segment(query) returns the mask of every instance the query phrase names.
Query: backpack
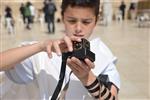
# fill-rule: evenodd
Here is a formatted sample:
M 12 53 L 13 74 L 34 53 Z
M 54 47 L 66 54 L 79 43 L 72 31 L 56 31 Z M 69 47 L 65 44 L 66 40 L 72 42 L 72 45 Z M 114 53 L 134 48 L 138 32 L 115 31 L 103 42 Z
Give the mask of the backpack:
M 51 2 L 48 6 L 48 13 L 49 15 L 53 15 L 55 13 L 56 9 L 55 5 L 52 3 Z

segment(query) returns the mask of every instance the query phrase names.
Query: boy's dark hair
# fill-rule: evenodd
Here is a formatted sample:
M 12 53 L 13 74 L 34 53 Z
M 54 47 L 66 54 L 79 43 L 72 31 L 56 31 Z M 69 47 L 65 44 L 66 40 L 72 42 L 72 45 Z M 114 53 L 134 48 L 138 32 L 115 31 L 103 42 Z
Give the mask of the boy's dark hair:
M 61 15 L 63 16 L 65 11 L 67 7 L 71 6 L 72 7 L 77 7 L 75 6 L 82 7 L 84 8 L 85 7 L 93 8 L 93 9 L 95 13 L 96 18 L 96 20 L 99 14 L 99 12 L 100 0 L 62 0 L 62 2 L 61 9 L 62 7 Z

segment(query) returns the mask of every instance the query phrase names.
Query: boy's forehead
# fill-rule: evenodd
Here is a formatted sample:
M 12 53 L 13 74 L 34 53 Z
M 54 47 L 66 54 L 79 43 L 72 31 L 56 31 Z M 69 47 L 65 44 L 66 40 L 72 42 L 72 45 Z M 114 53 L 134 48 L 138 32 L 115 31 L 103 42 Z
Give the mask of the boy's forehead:
M 73 7 L 69 6 L 69 8 L 68 6 L 64 13 L 64 16 L 69 16 L 67 15 L 72 16 L 78 16 L 79 17 L 83 16 L 86 17 L 84 16 L 90 17 L 91 16 L 95 16 L 93 9 L 87 7 L 87 8 L 80 7 L 82 8 L 78 7 Z
M 78 5 L 70 5 L 72 4 L 69 5 L 65 8 L 70 8 L 68 7 L 73 8 L 84 8 L 87 9 L 85 8 L 89 9 L 93 9 L 93 7 L 86 6 Z
M 64 15 L 65 18 L 69 18 L 72 19 L 76 18 L 83 19 L 90 19 L 88 18 L 92 19 L 90 18 L 95 18 L 95 15 L 93 11 L 91 10 L 93 9 L 86 8 L 72 7 L 68 7 L 65 12 Z
M 94 9 L 90 7 L 86 7 L 76 6 L 68 6 L 65 11 L 65 12 L 68 11 L 73 11 L 71 12 L 78 11 L 82 11 L 86 12 L 87 11 L 94 12 Z

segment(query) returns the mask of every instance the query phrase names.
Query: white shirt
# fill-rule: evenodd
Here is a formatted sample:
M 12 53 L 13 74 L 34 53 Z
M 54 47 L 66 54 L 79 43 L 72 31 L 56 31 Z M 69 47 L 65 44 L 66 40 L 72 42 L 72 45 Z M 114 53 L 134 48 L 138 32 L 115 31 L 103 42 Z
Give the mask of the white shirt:
M 40 100 L 48 100 L 48 98 L 52 96 L 54 90 L 55 90 L 59 77 L 60 70 L 61 66 L 61 57 L 57 56 L 54 52 L 53 54 L 53 58 L 51 59 L 49 59 L 46 52 L 41 52 L 29 58 L 17 65 L 16 65 L 15 69 L 10 70 L 6 72 L 7 77 L 16 83 L 22 84 L 26 84 L 27 90 L 26 90 L 29 95 L 27 98 L 29 99 Z M 96 68 L 92 69 L 93 73 L 97 76 L 100 74 L 107 74 L 109 77 L 109 81 L 110 81 L 115 84 L 119 89 L 120 87 L 120 80 L 119 75 L 115 67 L 116 57 L 114 57 L 108 48 L 101 40 L 97 38 L 98 39 L 93 39 L 90 43 L 91 47 L 91 51 L 95 53 L 95 57 L 96 59 L 94 63 L 95 63 L 95 67 Z M 86 98 L 90 98 L 87 91 L 82 84 L 74 74 L 72 74 L 70 78 L 71 79 L 70 83 L 66 96 L 66 100 L 86 100 Z M 69 78 L 68 77 L 71 70 L 67 65 L 66 70 L 66 72 L 63 86 L 67 83 Z
M 29 7 L 31 12 L 31 15 L 34 16 L 35 16 L 35 7 L 33 5 L 29 5 L 31 6 Z

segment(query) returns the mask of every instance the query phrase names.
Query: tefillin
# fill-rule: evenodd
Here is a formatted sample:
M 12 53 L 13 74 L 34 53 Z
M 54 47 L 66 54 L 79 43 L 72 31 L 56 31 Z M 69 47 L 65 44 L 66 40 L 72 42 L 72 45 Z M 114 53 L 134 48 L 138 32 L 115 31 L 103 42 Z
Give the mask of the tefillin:
M 85 58 L 87 58 L 91 61 L 94 62 L 95 60 L 95 54 L 94 53 L 90 51 L 90 42 L 87 40 L 83 38 L 82 37 L 81 42 L 73 41 L 73 52 L 72 52 L 70 57 L 75 57 L 82 61 L 84 61 Z

